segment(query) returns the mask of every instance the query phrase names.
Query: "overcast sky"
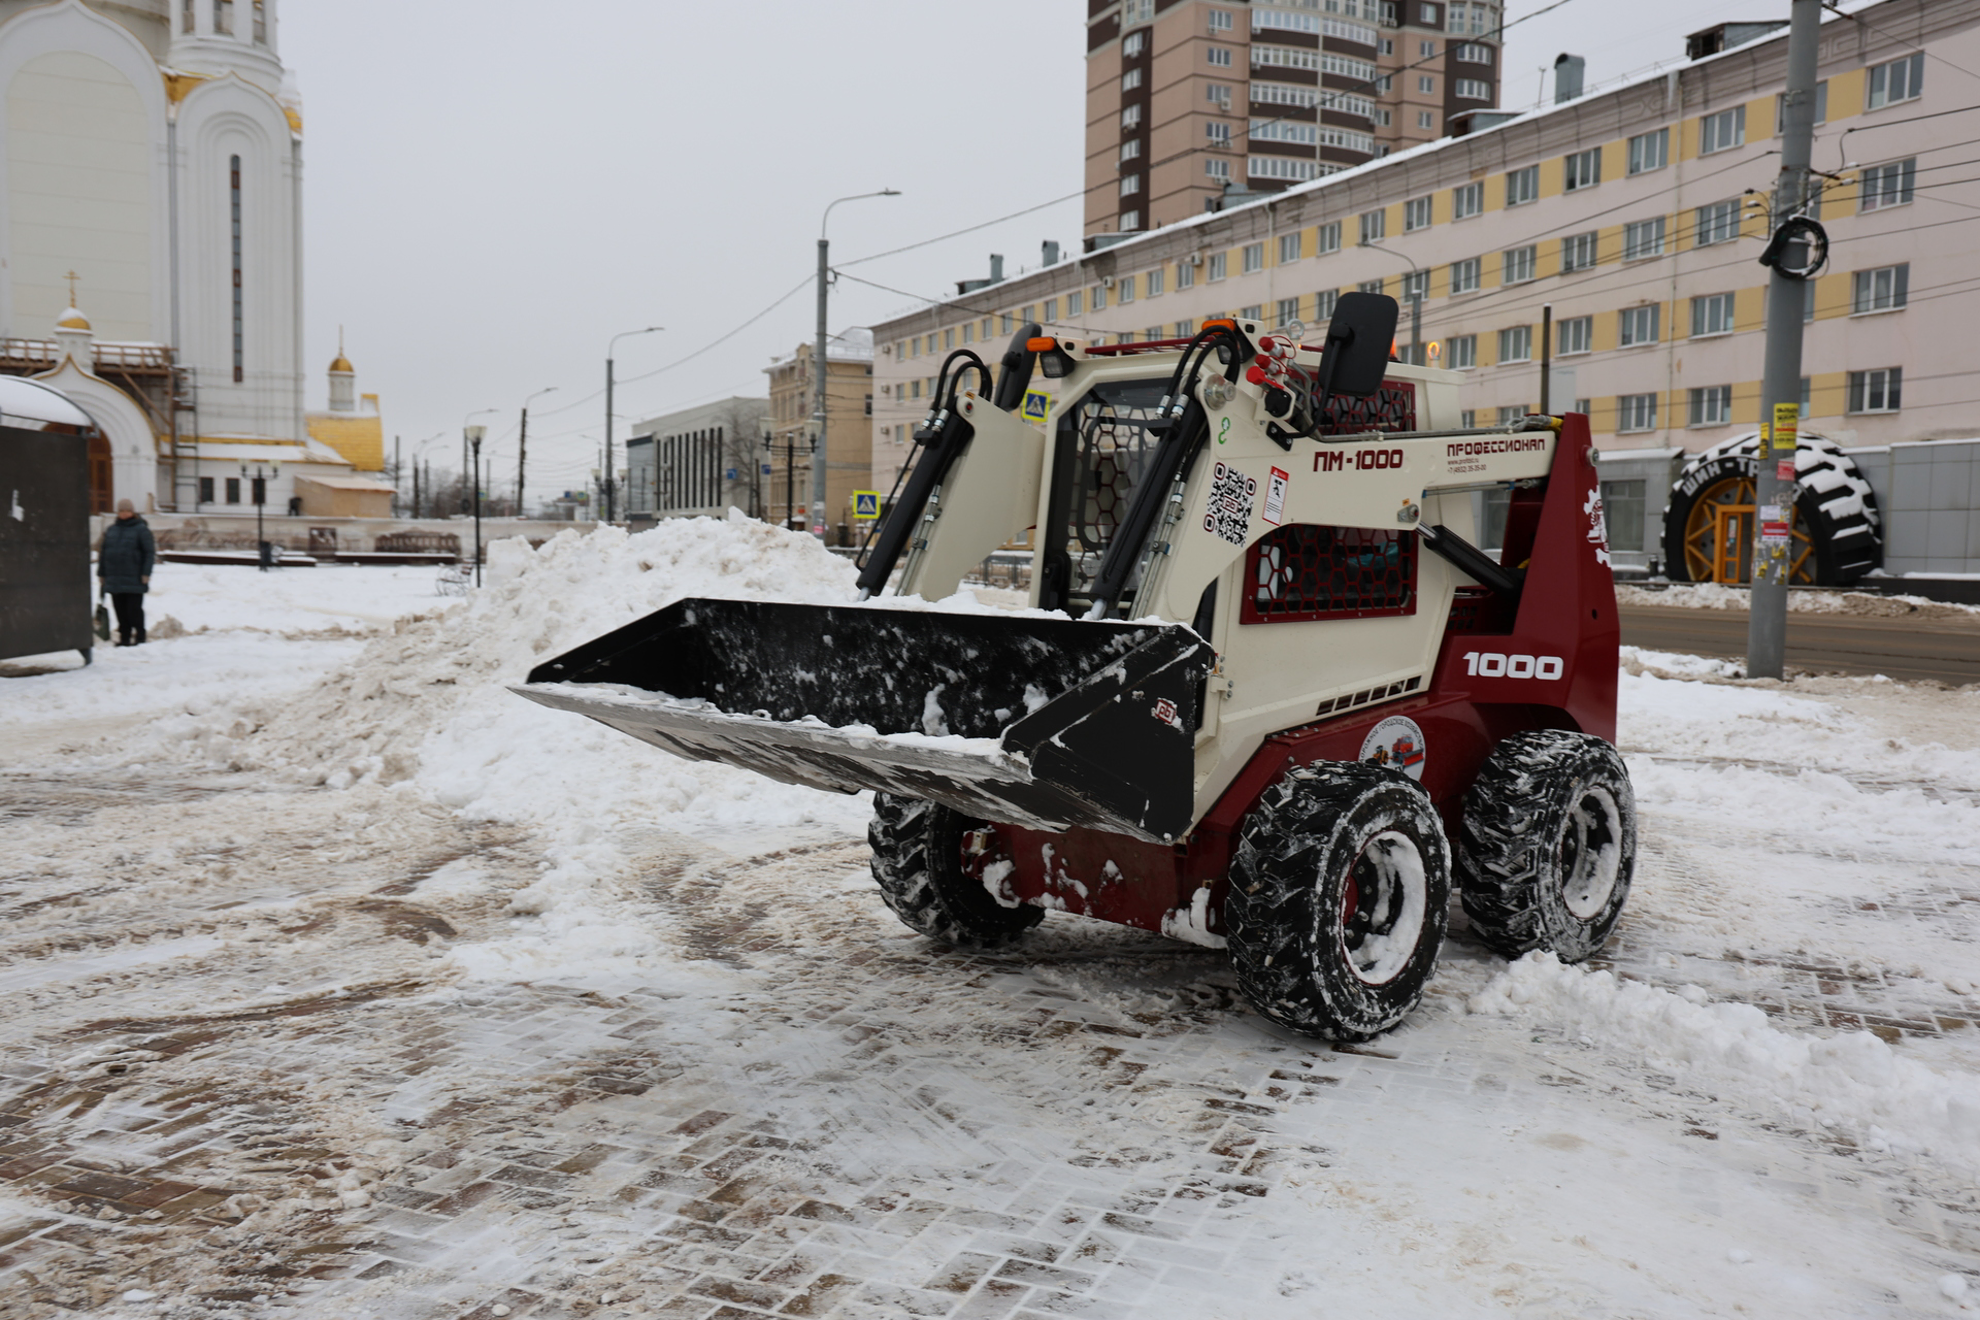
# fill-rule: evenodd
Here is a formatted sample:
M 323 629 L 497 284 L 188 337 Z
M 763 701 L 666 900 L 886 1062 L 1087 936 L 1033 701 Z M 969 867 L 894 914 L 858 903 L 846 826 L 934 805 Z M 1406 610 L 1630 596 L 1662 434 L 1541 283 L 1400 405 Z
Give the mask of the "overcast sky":
M 904 195 L 847 203 L 831 217 L 834 262 L 850 261 L 1041 205 L 1028 215 L 847 271 L 900 293 L 840 280 L 832 296 L 832 328 L 878 321 L 985 272 L 989 252 L 1005 253 L 1008 273 L 1037 264 L 1043 239 L 1074 246 L 1080 238 L 1084 4 L 1077 0 L 1005 0 L 980 6 L 911 0 L 763 0 L 741 7 L 646 0 L 483 0 L 474 6 L 407 4 L 402 0 L 286 0 L 281 41 L 304 94 L 308 399 L 320 407 L 340 323 L 363 391 L 380 393 L 387 437 L 403 436 L 406 455 L 437 432 L 429 456 L 452 465 L 465 413 L 485 408 L 497 484 L 513 483 L 518 406 L 535 390 L 558 387 L 532 405 L 530 490 L 537 495 L 585 485 L 604 431 L 603 364 L 610 336 L 658 323 L 667 331 L 619 342 L 618 439 L 633 421 L 704 401 L 766 391 L 762 367 L 810 337 L 814 310 L 810 286 L 820 214 L 834 198 L 892 186 Z M 1564 49 L 1587 56 L 1590 85 L 1682 55 L 1683 34 L 1722 18 L 1722 0 L 1573 0 L 1507 32 L 1505 104 L 1529 107 L 1540 92 L 1539 71 Z M 695 360 L 649 376 L 735 330 L 789 292 L 789 300 Z M 1756 0 L 1738 18 L 1786 17 L 1787 0 Z M 1552 0 L 1511 0 L 1508 24 Z

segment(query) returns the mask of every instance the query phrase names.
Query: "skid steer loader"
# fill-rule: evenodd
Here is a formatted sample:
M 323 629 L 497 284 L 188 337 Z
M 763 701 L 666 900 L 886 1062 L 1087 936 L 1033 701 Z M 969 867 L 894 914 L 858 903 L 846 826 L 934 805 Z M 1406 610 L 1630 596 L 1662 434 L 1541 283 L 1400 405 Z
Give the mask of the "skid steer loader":
M 1494 428 L 1455 427 L 1456 374 L 1391 364 L 1395 300 L 1343 295 L 1319 346 L 1242 321 L 1211 321 L 1192 340 L 1098 346 L 1022 330 L 996 372 L 966 348 L 949 357 L 905 480 L 865 555 L 858 601 L 840 607 L 688 598 L 538 666 L 517 693 L 585 715 L 682 757 L 726 762 L 788 782 L 875 794 L 872 873 L 904 923 L 938 942 L 982 949 L 1012 942 L 1056 909 L 1227 949 L 1243 992 L 1263 1016 L 1303 1034 L 1357 1041 L 1390 1029 L 1416 1005 L 1435 966 L 1454 883 L 1476 933 L 1506 956 L 1541 947 L 1575 962 L 1600 949 L 1618 920 L 1634 871 L 1634 801 L 1614 740 L 1618 624 L 1586 417 L 1532 417 Z M 1035 528 L 1030 609 L 1001 615 L 932 610 L 989 551 Z M 1500 557 L 1476 549 L 1473 494 L 1508 492 Z

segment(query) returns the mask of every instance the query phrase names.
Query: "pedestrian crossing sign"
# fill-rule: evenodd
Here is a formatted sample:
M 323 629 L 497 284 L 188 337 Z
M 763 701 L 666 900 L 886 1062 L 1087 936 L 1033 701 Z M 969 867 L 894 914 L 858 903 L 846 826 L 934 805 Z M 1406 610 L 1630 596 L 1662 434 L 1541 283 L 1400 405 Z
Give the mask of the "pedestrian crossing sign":
M 853 501 L 853 517 L 857 520 L 874 520 L 880 517 L 881 493 L 876 491 L 854 491 L 852 495 Z
M 1043 426 L 1048 422 L 1051 408 L 1051 395 L 1042 391 L 1027 391 L 1022 402 L 1020 413 L 1023 420 L 1032 425 Z

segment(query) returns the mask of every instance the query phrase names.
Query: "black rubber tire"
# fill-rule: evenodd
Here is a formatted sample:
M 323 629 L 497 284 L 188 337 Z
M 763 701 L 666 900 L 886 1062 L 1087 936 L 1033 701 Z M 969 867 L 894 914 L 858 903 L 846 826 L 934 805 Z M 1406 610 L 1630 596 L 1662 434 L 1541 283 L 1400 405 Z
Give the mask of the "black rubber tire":
M 1446 929 L 1450 889 L 1449 850 L 1441 822 L 1425 789 L 1399 771 L 1364 763 L 1328 762 L 1292 771 L 1269 788 L 1241 826 L 1224 914 L 1229 951 L 1241 990 L 1263 1016 L 1301 1034 L 1342 1041 L 1366 1040 L 1393 1028 L 1415 1008 L 1433 971 Z M 1414 943 L 1390 948 L 1382 928 L 1404 935 L 1414 923 Z M 1418 873 L 1413 882 L 1407 872 L 1412 851 Z M 1356 971 L 1356 961 L 1366 957 L 1369 976 Z M 1343 909 L 1352 901 L 1357 911 L 1351 921 Z
M 1820 435 L 1804 434 L 1797 438 L 1796 469 L 1799 491 L 1795 500 L 1795 516 L 1808 534 L 1815 554 L 1810 573 L 1816 585 L 1849 585 L 1883 564 L 1882 517 L 1874 490 L 1855 463 L 1836 443 Z M 1664 570 L 1672 582 L 1693 581 L 1685 554 L 1685 532 L 1695 505 L 1706 490 L 1725 480 L 1753 479 L 1757 470 L 1758 433 L 1722 442 L 1692 457 L 1683 467 L 1669 494 L 1663 536 Z
M 963 835 L 983 824 L 936 803 L 878 791 L 868 837 L 872 852 L 871 871 L 887 904 L 906 926 L 932 939 L 961 948 L 988 949 L 1011 945 L 1042 920 L 1045 911 L 1029 904 L 1005 905 L 992 895 L 981 880 L 963 871 Z
M 1626 768 L 1614 747 L 1599 737 L 1562 730 L 1537 730 L 1514 735 L 1499 742 L 1466 795 L 1457 860 L 1457 880 L 1463 906 L 1481 940 L 1509 959 L 1538 948 L 1551 951 L 1564 962 L 1577 963 L 1595 954 L 1611 936 L 1629 894 L 1636 855 L 1635 804 Z

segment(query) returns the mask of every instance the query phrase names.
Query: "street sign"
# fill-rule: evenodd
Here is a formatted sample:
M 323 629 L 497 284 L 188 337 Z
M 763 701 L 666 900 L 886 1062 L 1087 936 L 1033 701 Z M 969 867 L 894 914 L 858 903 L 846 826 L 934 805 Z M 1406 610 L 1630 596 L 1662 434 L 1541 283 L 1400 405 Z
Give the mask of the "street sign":
M 738 470 L 732 467 L 725 470 L 725 479 L 731 481 L 738 479 Z
M 760 464 L 761 470 L 761 474 L 767 476 L 772 474 L 773 470 L 772 465 L 768 463 Z
M 858 520 L 874 520 L 880 517 L 881 492 L 875 491 L 856 491 L 852 492 L 853 506 L 853 517 Z
M 1043 427 L 1048 421 L 1050 416 L 1052 395 L 1041 391 L 1032 390 L 1025 393 L 1019 414 L 1026 423 Z

